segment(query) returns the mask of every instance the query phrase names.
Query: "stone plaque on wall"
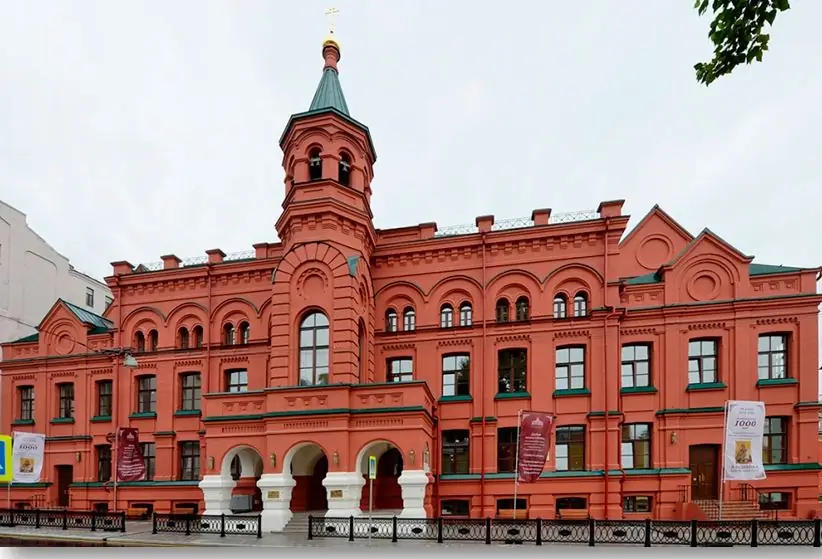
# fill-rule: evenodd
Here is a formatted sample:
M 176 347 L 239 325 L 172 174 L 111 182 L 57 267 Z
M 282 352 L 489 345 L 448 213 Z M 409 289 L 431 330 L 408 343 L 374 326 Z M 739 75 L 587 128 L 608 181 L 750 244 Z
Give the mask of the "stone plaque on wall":
M 339 499 L 343 497 L 343 491 L 339 489 L 335 489 L 330 491 L 330 498 L 335 499 Z

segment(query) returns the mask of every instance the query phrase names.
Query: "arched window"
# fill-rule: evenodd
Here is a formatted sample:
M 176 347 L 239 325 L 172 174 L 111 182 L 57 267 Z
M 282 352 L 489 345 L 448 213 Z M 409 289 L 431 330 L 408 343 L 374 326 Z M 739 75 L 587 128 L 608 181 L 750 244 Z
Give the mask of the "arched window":
M 340 154 L 340 158 L 338 166 L 338 181 L 341 185 L 346 186 L 350 186 L 351 170 L 351 161 L 350 157 L 347 153 L 343 152 Z
M 496 307 L 496 320 L 498 323 L 507 322 L 509 321 L 509 301 L 504 298 L 497 300 Z
M 580 292 L 575 295 L 574 300 L 574 317 L 582 317 L 587 316 L 587 294 L 583 292 Z
M 242 474 L 242 468 L 241 461 L 239 455 L 235 455 L 231 462 L 230 467 L 230 473 L 232 480 L 236 481 L 239 480 Z
M 404 310 L 403 315 L 403 331 L 414 331 L 416 326 L 416 317 L 415 312 L 413 308 L 408 307 Z
M 319 148 L 315 148 L 311 150 L 309 157 L 309 179 L 313 181 L 314 180 L 318 180 L 322 178 L 322 163 L 321 152 Z
M 204 339 L 203 330 L 202 326 L 198 325 L 193 328 L 193 347 L 198 348 L 202 348 Z
M 398 317 L 397 312 L 393 309 L 389 309 L 386 313 L 386 332 L 396 332 L 398 329 Z
M 553 303 L 553 317 L 556 319 L 566 318 L 567 314 L 567 299 L 563 294 L 559 294 L 555 296 Z
M 472 307 L 470 303 L 466 302 L 461 304 L 460 308 L 460 312 L 459 325 L 462 327 L 467 327 L 472 325 Z
M 516 321 L 524 321 L 529 320 L 530 315 L 529 302 L 528 298 L 524 296 L 521 297 L 516 300 Z
M 250 337 L 250 325 L 246 322 L 242 322 L 239 326 L 239 336 L 241 344 L 248 344 Z
M 453 308 L 450 304 L 446 304 L 441 307 L 440 316 L 440 328 L 449 328 L 453 327 L 453 315 L 454 313 Z
M 299 336 L 300 349 L 299 358 L 299 385 L 304 386 L 329 384 L 329 320 L 322 312 L 312 312 L 301 321 Z
M 188 349 L 190 341 L 189 338 L 189 332 L 185 327 L 181 327 L 178 332 L 178 347 L 181 349 Z
M 223 328 L 223 345 L 233 345 L 235 342 L 235 329 L 232 323 L 226 323 Z
M 141 332 L 138 331 L 135 335 L 135 344 L 136 352 L 146 352 L 146 344 L 145 335 Z
M 159 342 L 159 338 L 157 330 L 150 330 L 148 340 L 148 345 L 149 351 L 156 352 L 158 349 Z

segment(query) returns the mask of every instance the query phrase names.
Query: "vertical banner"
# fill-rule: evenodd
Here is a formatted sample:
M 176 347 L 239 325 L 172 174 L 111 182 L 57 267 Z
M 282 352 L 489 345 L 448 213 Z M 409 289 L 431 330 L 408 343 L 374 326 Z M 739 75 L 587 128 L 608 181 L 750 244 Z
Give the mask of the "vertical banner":
M 11 483 L 13 478 L 12 455 L 12 437 L 5 435 L 0 435 L 0 482 Z
M 724 447 L 723 452 L 723 479 L 748 481 L 765 479 L 766 475 L 763 463 L 763 445 L 765 418 L 765 406 L 764 402 L 746 401 L 729 401 L 727 405 Z
M 14 432 L 12 450 L 12 474 L 14 482 L 23 483 L 40 483 L 44 462 L 45 434 L 22 432 Z
M 133 428 L 121 428 L 118 433 L 117 448 L 117 467 L 116 478 L 118 482 L 138 481 L 144 479 L 146 472 L 145 463 L 139 439 L 138 430 Z
M 517 481 L 525 483 L 530 483 L 536 481 L 543 471 L 550 446 L 551 433 L 553 420 L 552 416 L 546 413 L 530 411 L 522 411 L 519 429 L 518 448 Z

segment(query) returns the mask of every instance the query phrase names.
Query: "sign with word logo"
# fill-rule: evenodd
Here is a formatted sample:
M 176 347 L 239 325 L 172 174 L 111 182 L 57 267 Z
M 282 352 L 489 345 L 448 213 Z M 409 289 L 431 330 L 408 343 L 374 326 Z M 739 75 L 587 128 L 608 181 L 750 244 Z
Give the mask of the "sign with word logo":
M 5 482 L 10 483 L 13 477 L 12 456 L 12 437 L 5 435 L 0 435 L 0 482 Z
M 116 474 L 118 482 L 125 482 L 143 480 L 146 473 L 145 463 L 140 443 L 138 430 L 134 428 L 120 428 L 118 436 L 117 459 L 117 470 Z
M 372 480 L 376 479 L 377 462 L 377 458 L 374 456 L 369 456 L 369 479 Z
M 724 480 L 758 480 L 765 479 L 766 475 L 763 463 L 763 445 L 765 417 L 765 406 L 764 402 L 746 401 L 727 401 L 726 406 L 726 417 L 723 465 Z
M 13 432 L 13 447 L 11 460 L 13 481 L 23 483 L 35 483 L 40 482 L 44 461 L 45 439 L 45 434 L 21 432 Z

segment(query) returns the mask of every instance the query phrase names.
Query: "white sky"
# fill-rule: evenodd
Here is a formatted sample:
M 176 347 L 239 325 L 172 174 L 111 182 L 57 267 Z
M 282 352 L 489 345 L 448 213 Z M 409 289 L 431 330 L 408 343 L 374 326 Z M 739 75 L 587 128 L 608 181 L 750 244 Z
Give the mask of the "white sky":
M 706 226 L 761 263 L 809 266 L 822 265 L 822 161 L 818 131 L 822 126 L 822 73 L 816 69 L 822 48 L 822 1 L 793 2 L 793 9 L 779 17 L 764 63 L 739 69 L 708 88 L 696 84 L 692 65 L 710 56 L 709 17 L 697 18 L 692 1 L 588 0 L 581 2 L 511 2 L 338 0 L 337 34 L 342 42 L 341 79 L 352 116 L 371 127 L 378 154 L 372 202 L 376 225 L 383 228 L 435 221 L 442 226 L 473 222 L 475 216 L 492 213 L 499 219 L 529 215 L 533 208 L 550 207 L 556 212 L 594 209 L 601 200 L 624 198 L 633 224 L 657 202 L 695 235 Z M 110 274 L 109 261 L 151 262 L 170 252 L 186 258 L 216 247 L 228 252 L 249 250 L 254 242 L 273 241 L 283 188 L 279 136 L 290 114 L 307 109 L 320 75 L 325 3 L 258 0 L 0 0 L 0 198 L 28 214 L 30 225 L 81 270 L 99 277 Z

